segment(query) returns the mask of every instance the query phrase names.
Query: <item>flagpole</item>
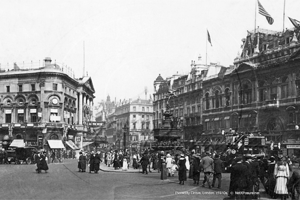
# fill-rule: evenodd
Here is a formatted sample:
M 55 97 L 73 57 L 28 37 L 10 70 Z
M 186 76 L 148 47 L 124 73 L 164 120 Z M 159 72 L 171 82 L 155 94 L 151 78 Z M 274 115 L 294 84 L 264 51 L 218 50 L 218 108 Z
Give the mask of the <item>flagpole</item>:
M 256 22 L 257 8 L 257 0 L 255 0 L 255 15 L 254 28 L 254 36 L 256 32 Z
M 208 34 L 207 32 L 206 35 L 207 36 L 206 43 L 206 67 L 207 65 L 207 44 L 208 38 Z M 206 31 L 208 32 L 208 30 Z
M 286 0 L 284 0 L 284 4 L 283 17 L 283 31 L 284 33 L 285 25 L 285 10 Z

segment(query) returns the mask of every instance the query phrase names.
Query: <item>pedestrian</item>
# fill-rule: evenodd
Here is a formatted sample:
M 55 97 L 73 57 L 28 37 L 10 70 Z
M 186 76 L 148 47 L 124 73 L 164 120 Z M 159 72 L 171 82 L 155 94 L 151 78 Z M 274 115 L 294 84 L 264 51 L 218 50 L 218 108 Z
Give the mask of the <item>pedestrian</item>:
M 148 174 L 147 167 L 149 163 L 149 159 L 146 153 L 144 153 L 142 158 L 141 158 L 140 162 L 142 166 L 142 172 L 144 175 L 144 173 Z
M 179 159 L 178 162 L 178 170 L 179 184 L 185 185 L 184 184 L 184 180 L 185 182 L 187 178 L 186 171 L 187 171 L 186 166 L 186 160 L 184 154 L 181 154 Z
M 196 153 L 195 155 L 195 151 L 194 148 L 191 152 L 189 159 L 190 157 L 189 161 L 190 159 L 190 167 L 189 174 L 189 178 L 193 178 L 193 176 L 194 168 L 193 170 L 194 165 L 193 167 L 194 160 Z
M 41 173 L 41 170 L 44 170 L 46 174 L 48 169 L 49 169 L 47 163 L 47 158 L 45 150 L 41 155 L 40 157 L 39 170 Z
M 218 188 L 221 188 L 221 184 L 222 174 L 224 167 L 223 161 L 221 160 L 219 155 L 217 154 L 215 155 L 214 166 L 214 171 L 213 178 L 212 187 L 214 187 L 216 179 L 218 179 Z
M 78 163 L 78 171 L 81 172 L 82 171 L 81 166 L 80 160 L 82 157 L 82 152 L 79 152 Z
M 112 158 L 112 156 L 111 152 L 107 152 L 107 157 L 106 155 L 107 161 L 107 166 L 110 167 Z
M 55 160 L 55 152 L 56 151 L 52 150 L 51 159 L 52 164 Z
M 201 165 L 203 168 L 204 175 L 204 179 L 203 182 L 202 187 L 205 187 L 205 183 L 207 182 L 209 188 L 211 188 L 211 184 L 210 180 L 212 175 L 214 171 L 214 167 L 213 165 L 214 161 L 210 156 L 210 152 L 206 152 L 206 156 L 202 158 Z
M 166 167 L 168 171 L 168 175 L 170 178 L 171 174 L 172 160 L 172 158 L 170 154 L 168 153 L 167 152 L 166 159 Z
M 98 172 L 100 168 L 100 162 L 102 162 L 100 155 L 100 151 L 97 151 L 94 157 L 94 172 L 97 173 L 98 173 Z
M 174 176 L 176 171 L 178 170 L 178 167 L 174 159 L 172 159 L 172 163 L 171 172 L 171 176 Z
M 286 199 L 288 197 L 287 182 L 289 175 L 290 172 L 288 164 L 286 162 L 285 158 L 279 158 L 279 161 L 276 163 L 274 171 L 274 175 L 276 179 L 276 183 L 274 191 L 282 200 Z
M 134 169 L 138 169 L 138 167 L 137 156 L 135 152 L 132 158 L 133 160 L 132 168 L 133 167 Z
M 185 165 L 186 164 L 187 173 L 189 174 L 190 168 L 190 164 L 189 157 L 187 154 L 185 157 L 186 161 Z
M 123 159 L 123 165 L 122 169 L 123 171 L 127 171 L 128 167 L 127 159 L 125 156 Z
M 115 170 L 119 169 L 120 167 L 119 160 L 119 156 L 117 152 L 114 157 L 113 166 Z
M 89 159 L 89 173 L 90 173 L 95 170 L 94 167 L 94 165 L 95 155 L 93 150 L 90 154 Z
M 245 195 L 245 190 L 247 187 L 247 178 L 246 180 L 247 166 L 242 163 L 243 159 L 242 157 L 237 157 L 235 160 L 235 164 L 233 164 L 230 168 L 231 173 L 230 176 L 230 180 L 229 193 L 230 199 L 244 199 Z
M 86 154 L 87 153 L 83 152 L 78 153 L 80 154 L 79 159 L 79 172 L 86 172 L 86 168 L 87 160 Z
M 259 190 L 259 176 L 260 170 L 259 163 L 257 157 L 254 157 L 253 155 L 251 165 L 251 171 L 252 169 L 251 173 L 253 186 L 253 190 L 254 190 L 251 198 L 253 199 L 257 199 L 258 198 Z
M 275 165 L 276 165 L 275 158 L 274 156 L 271 156 L 269 160 L 267 171 L 267 175 L 268 179 L 266 186 L 266 191 L 270 196 L 272 198 L 276 198 L 276 193 L 274 191 L 276 183 L 276 180 L 274 175 Z
M 35 161 L 36 165 L 37 169 L 36 167 L 36 172 L 39 173 L 41 172 L 40 168 L 41 156 L 41 151 L 38 151 L 35 156 Z
M 194 181 L 194 185 L 195 184 L 199 185 L 200 177 L 201 166 L 200 165 L 200 155 L 198 154 L 193 154 L 193 162 L 191 166 L 194 166 L 190 169 L 194 170 L 192 172 L 192 177 Z
M 245 158 L 245 162 L 243 164 L 247 167 L 246 174 L 247 184 L 247 188 L 245 190 L 246 194 L 245 195 L 246 198 L 248 199 L 252 198 L 254 183 L 253 181 L 252 170 L 253 172 L 252 156 L 251 154 L 246 154 L 244 158 Z

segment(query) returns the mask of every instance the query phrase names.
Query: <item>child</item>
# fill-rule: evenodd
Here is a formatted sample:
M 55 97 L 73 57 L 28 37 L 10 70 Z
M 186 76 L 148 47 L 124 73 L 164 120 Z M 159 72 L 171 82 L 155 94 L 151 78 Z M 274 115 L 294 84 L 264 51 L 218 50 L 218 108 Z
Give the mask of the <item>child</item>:
M 170 172 L 171 172 L 171 176 L 174 176 L 176 171 L 178 170 L 178 167 L 176 163 L 175 164 L 175 160 L 172 160 L 172 166 Z

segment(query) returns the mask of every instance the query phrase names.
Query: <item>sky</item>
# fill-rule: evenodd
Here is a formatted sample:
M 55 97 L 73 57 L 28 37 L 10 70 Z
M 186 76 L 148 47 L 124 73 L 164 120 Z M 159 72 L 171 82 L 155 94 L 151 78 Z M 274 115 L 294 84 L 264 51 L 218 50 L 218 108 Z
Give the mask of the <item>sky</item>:
M 87 1 L 81 0 L 1 0 L 0 5 L 0 58 L 1 68 L 7 68 L 15 62 L 22 68 L 34 63 L 42 63 L 45 57 L 51 57 L 53 62 L 73 70 L 76 77 L 82 77 L 83 73 L 91 77 L 95 90 L 95 104 L 110 95 L 112 100 L 145 98 L 145 90 L 147 90 L 147 99 L 153 92 L 153 83 L 159 74 L 164 78 L 177 74 L 189 74 L 192 59 L 202 63 L 218 63 L 226 67 L 233 64 L 234 59 L 240 51 L 241 41 L 247 34 L 247 30 L 253 30 L 255 26 L 255 8 L 256 0 L 91 0 Z M 256 14 L 256 25 L 261 28 L 277 31 L 283 31 L 283 20 L 284 0 L 259 0 L 265 9 L 274 19 L 273 25 L 269 25 L 265 17 L 261 15 Z M 300 0 L 286 0 L 285 9 L 285 28 L 293 28 L 287 16 L 300 20 Z M 207 42 L 207 31 L 209 31 L 212 45 Z M 201 60 L 197 60 L 200 54 Z

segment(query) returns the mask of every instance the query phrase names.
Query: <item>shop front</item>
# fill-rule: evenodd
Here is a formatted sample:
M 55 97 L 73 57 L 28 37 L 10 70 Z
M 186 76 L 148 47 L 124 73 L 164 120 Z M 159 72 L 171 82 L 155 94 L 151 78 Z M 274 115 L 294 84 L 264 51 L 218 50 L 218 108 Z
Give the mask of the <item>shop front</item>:
M 62 141 L 63 140 L 55 140 L 51 139 L 53 140 L 47 140 L 48 146 L 49 147 L 48 154 L 48 158 L 49 156 L 51 160 L 48 161 L 50 162 L 61 162 L 63 161 L 63 157 L 65 149 L 65 147 Z

